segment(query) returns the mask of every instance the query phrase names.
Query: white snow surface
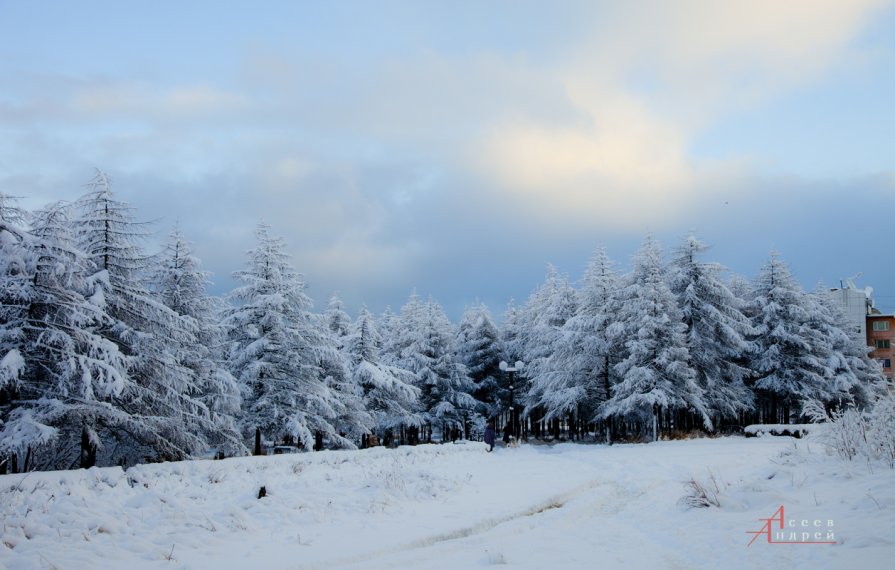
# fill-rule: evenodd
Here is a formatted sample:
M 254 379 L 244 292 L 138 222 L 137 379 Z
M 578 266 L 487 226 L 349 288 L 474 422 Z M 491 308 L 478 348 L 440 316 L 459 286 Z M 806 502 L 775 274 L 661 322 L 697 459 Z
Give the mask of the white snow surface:
M 820 441 L 807 439 L 737 437 L 624 445 L 528 445 L 487 453 L 484 444 L 470 443 L 197 461 L 136 466 L 126 471 L 113 468 L 0 476 L 0 567 L 13 569 L 140 568 L 289 569 L 362 568 L 454 569 L 502 566 L 509 568 L 890 568 L 895 549 L 895 471 L 883 466 L 845 462 L 827 453 Z M 782 504 L 793 532 L 815 531 L 814 521 L 821 521 L 821 532 L 834 531 L 836 545 L 770 544 L 762 537 L 747 547 L 752 537 Z M 711 486 L 711 477 L 717 482 L 720 507 L 687 508 L 680 500 L 691 477 Z M 268 495 L 257 499 L 262 484 Z

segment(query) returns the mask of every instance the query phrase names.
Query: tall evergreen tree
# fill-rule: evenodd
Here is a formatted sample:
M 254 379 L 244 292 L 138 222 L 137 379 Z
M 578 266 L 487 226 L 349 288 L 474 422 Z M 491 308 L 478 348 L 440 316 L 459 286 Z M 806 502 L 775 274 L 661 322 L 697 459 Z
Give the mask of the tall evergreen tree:
M 375 421 L 375 428 L 380 437 L 386 436 L 386 431 L 410 427 L 421 428 L 425 420 L 417 413 L 420 408 L 420 389 L 413 385 L 415 378 L 414 374 L 406 370 L 385 364 L 380 357 L 380 340 L 375 321 L 367 309 L 363 308 L 360 312 L 349 335 L 345 338 L 346 349 L 355 384 L 361 387 L 365 404 Z
M 420 399 L 424 416 L 431 427 L 440 430 L 442 440 L 447 438 L 451 430 L 465 428 L 465 423 L 474 417 L 477 402 L 470 394 L 472 388 L 463 365 L 455 360 L 453 341 L 454 334 L 450 323 L 440 306 L 434 301 L 422 304 L 415 293 L 402 309 L 401 316 L 403 322 L 416 324 L 406 329 L 401 354 L 402 367 L 414 373 L 416 377 L 415 385 L 421 390 Z M 431 432 L 426 439 L 431 438 Z
M 686 343 L 686 330 L 679 307 L 665 280 L 660 245 L 649 235 L 633 260 L 633 270 L 620 294 L 621 304 L 614 333 L 626 339 L 627 357 L 614 366 L 621 380 L 612 387 L 611 397 L 601 408 L 600 415 L 604 418 L 618 416 L 631 418 L 639 423 L 656 439 L 660 423 L 668 428 L 675 419 L 680 422 L 683 414 L 691 414 L 700 419 L 705 427 L 711 429 L 712 425 L 703 397 L 703 391 L 696 382 L 696 374 L 689 364 L 690 358 Z
M 349 315 L 345 312 L 342 300 L 334 293 L 331 297 L 325 314 L 326 326 L 335 339 L 340 340 L 347 336 L 351 331 L 351 320 Z M 339 341 L 340 347 L 343 343 Z
M 537 403 L 544 407 L 547 420 L 571 413 L 590 421 L 595 418 L 599 404 L 609 398 L 611 385 L 615 382 L 612 366 L 617 357 L 613 357 L 612 346 L 607 339 L 606 330 L 613 317 L 611 313 L 611 301 L 616 288 L 617 278 L 613 269 L 613 263 L 603 248 L 599 248 L 588 263 L 578 297 L 578 304 L 575 314 L 565 322 L 560 331 L 560 335 L 550 356 Z
M 193 396 L 193 374 L 181 359 L 180 347 L 194 342 L 193 333 L 177 313 L 152 297 L 145 284 L 144 275 L 150 265 L 150 257 L 143 253 L 140 243 L 147 234 L 144 224 L 133 221 L 133 207 L 115 198 L 107 175 L 99 171 L 87 186 L 88 192 L 76 203 L 79 213 L 74 224 L 79 245 L 92 267 L 92 273 L 87 277 L 88 299 L 102 314 L 96 333 L 118 346 L 127 357 L 127 367 L 120 376 L 125 385 L 114 397 L 113 406 L 120 418 L 113 424 L 107 421 L 86 421 L 83 429 L 85 454 L 89 456 L 99 450 L 105 454 L 101 461 L 139 461 L 145 458 L 180 459 L 203 451 L 207 444 L 201 435 L 206 430 L 200 427 L 208 421 L 207 408 Z
M 753 372 L 752 384 L 758 398 L 760 420 L 766 423 L 789 423 L 801 402 L 810 399 L 827 402 L 829 395 L 826 389 L 829 372 L 822 352 L 830 349 L 816 327 L 810 325 L 814 308 L 808 296 L 794 280 L 784 262 L 774 253 L 769 261 L 760 271 L 755 281 L 751 307 L 753 326 L 757 330 L 756 347 L 750 366 Z
M 24 222 L 20 212 L 10 212 L 8 202 L 0 197 L 0 275 L 2 295 L 0 306 L 0 461 L 1 470 L 61 469 L 75 467 L 85 458 L 81 456 L 82 425 L 100 419 L 109 425 L 119 421 L 120 413 L 111 406 L 113 397 L 120 395 L 126 384 L 126 359 L 117 346 L 92 331 L 103 314 L 83 296 L 86 260 L 73 244 L 68 227 L 67 208 L 58 203 L 38 212 L 32 222 L 32 233 L 16 224 Z
M 501 350 L 499 332 L 491 317 L 486 305 L 480 304 L 465 311 L 458 328 L 456 343 L 458 360 L 465 366 L 468 375 L 473 384 L 473 397 L 483 405 L 481 411 L 485 418 L 491 418 L 500 411 L 499 388 Z
M 826 404 L 830 407 L 841 408 L 848 404 L 853 404 L 862 409 L 870 409 L 875 399 L 885 390 L 884 383 L 885 379 L 877 363 L 869 357 L 871 350 L 863 336 L 849 320 L 845 312 L 833 298 L 829 289 L 821 286 L 809 298 L 816 306 L 811 312 L 811 320 L 813 327 L 818 329 L 823 342 L 820 348 L 826 355 L 826 364 L 828 375 L 826 382 L 826 391 L 829 395 Z
M 719 425 L 721 418 L 736 419 L 739 413 L 753 410 L 753 395 L 745 383 L 750 371 L 741 364 L 743 355 L 748 355 L 754 348 L 748 339 L 755 332 L 742 310 L 744 303 L 737 298 L 721 280 L 722 267 L 718 264 L 702 262 L 698 258 L 709 248 L 691 234 L 676 251 L 670 266 L 669 277 L 671 289 L 675 295 L 682 314 L 690 358 L 689 363 L 696 375 L 696 381 L 704 393 L 705 403 L 715 418 L 714 423 Z
M 150 280 L 151 290 L 157 299 L 180 316 L 182 327 L 191 333 L 178 348 L 178 358 L 192 375 L 190 393 L 208 409 L 209 421 L 200 425 L 209 444 L 225 455 L 244 454 L 247 450 L 243 444 L 236 422 L 241 410 L 241 392 L 238 382 L 226 368 L 226 332 L 218 322 L 223 306 L 219 299 L 210 296 L 207 292 L 210 281 L 210 273 L 200 270 L 201 262 L 192 252 L 192 248 L 179 229 L 175 228 L 170 235 L 161 254 L 156 257 L 156 265 Z
M 574 398 L 575 388 L 566 390 L 566 370 L 554 368 L 560 364 L 552 357 L 564 340 L 562 329 L 577 311 L 577 294 L 569 284 L 566 276 L 560 274 L 553 265 L 548 265 L 545 281 L 530 296 L 520 314 L 519 322 L 520 328 L 519 340 L 523 350 L 523 361 L 525 365 L 515 396 L 525 405 L 524 413 L 536 423 L 542 419 L 551 419 L 566 411 L 570 411 L 576 407 L 567 408 L 565 404 L 570 395 Z M 564 388 L 562 395 L 550 391 Z M 540 402 L 546 402 L 549 407 L 546 411 Z M 558 423 L 553 434 L 558 435 Z
M 237 305 L 228 311 L 225 321 L 232 343 L 230 362 L 231 369 L 242 384 L 245 398 L 243 428 L 247 436 L 257 435 L 255 453 L 260 452 L 257 439 L 297 441 L 310 450 L 325 436 L 338 445 L 352 446 L 351 442 L 343 439 L 333 424 L 339 416 L 340 401 L 327 384 L 321 362 L 326 350 L 326 333 L 310 312 L 311 301 L 304 291 L 305 285 L 290 263 L 282 239 L 271 236 L 267 225 L 260 224 L 256 230 L 257 246 L 248 252 L 248 267 L 233 274 L 242 284 L 231 293 L 231 298 Z

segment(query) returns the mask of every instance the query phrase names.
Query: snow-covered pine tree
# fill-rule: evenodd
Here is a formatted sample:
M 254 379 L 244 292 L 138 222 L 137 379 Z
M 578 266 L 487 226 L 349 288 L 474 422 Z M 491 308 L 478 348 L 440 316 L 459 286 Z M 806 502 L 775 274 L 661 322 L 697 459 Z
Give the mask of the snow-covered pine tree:
M 388 309 L 382 316 L 379 325 L 380 334 L 382 334 L 382 357 L 384 362 L 400 368 L 409 369 L 409 359 L 405 352 L 418 336 L 425 320 L 426 306 L 414 289 L 397 315 L 392 314 Z
M 425 435 L 427 442 L 432 440 L 432 428 L 439 430 L 442 442 L 448 439 L 453 430 L 463 430 L 467 421 L 473 421 L 478 402 L 469 394 L 473 388 L 463 365 L 456 361 L 453 343 L 454 333 L 451 324 L 440 305 L 432 300 L 422 305 L 414 295 L 402 311 L 402 320 L 407 316 L 407 322 L 417 322 L 416 327 L 405 331 L 407 344 L 402 348 L 401 356 L 403 367 L 416 375 L 415 385 L 421 390 L 420 400 L 424 417 L 427 421 L 429 430 Z
M 409 428 L 420 429 L 425 422 L 418 412 L 420 408 L 420 389 L 413 385 L 416 377 L 412 372 L 385 364 L 380 357 L 380 340 L 375 321 L 367 309 L 362 308 L 349 334 L 344 340 L 354 383 L 361 387 L 366 408 L 373 416 L 375 423 L 375 431 L 385 444 L 389 444 L 397 430 Z
M 326 381 L 321 363 L 326 347 L 326 333 L 319 321 L 310 313 L 311 301 L 304 291 L 305 286 L 301 276 L 292 268 L 283 240 L 270 235 L 269 227 L 262 223 L 256 230 L 257 246 L 248 252 L 247 268 L 233 274 L 242 284 L 230 294 L 235 306 L 227 311 L 224 321 L 231 339 L 230 368 L 244 387 L 243 430 L 248 437 L 255 436 L 255 452 L 260 454 L 262 441 L 297 441 L 307 448 L 318 447 L 325 436 L 335 445 L 352 447 L 352 443 L 342 438 L 333 424 L 339 416 L 340 401 Z
M 84 422 L 84 452 L 88 457 L 99 451 L 101 463 L 134 462 L 148 459 L 181 459 L 203 451 L 208 447 L 201 433 L 208 433 L 202 426 L 208 421 L 207 407 L 193 396 L 193 373 L 181 360 L 180 347 L 194 342 L 194 334 L 177 313 L 151 296 L 143 278 L 152 259 L 143 253 L 140 242 L 147 234 L 144 224 L 133 221 L 133 207 L 115 198 L 108 176 L 99 170 L 87 185 L 88 191 L 76 204 L 79 215 L 73 222 L 78 242 L 93 270 L 86 280 L 88 301 L 102 314 L 95 332 L 115 344 L 127 357 L 127 367 L 120 376 L 124 386 L 113 398 L 112 406 L 118 415 L 114 424 L 108 421 Z
M 380 340 L 380 359 L 384 362 L 390 364 L 396 364 L 400 359 L 399 357 L 400 351 L 397 346 L 398 333 L 400 325 L 398 316 L 392 310 L 390 306 L 387 306 L 376 321 L 376 326 Z
M 830 348 L 826 340 L 810 322 L 815 305 L 792 277 L 788 268 L 776 253 L 772 253 L 770 260 L 760 271 L 755 280 L 751 308 L 753 327 L 758 331 L 755 339 L 756 347 L 750 366 L 753 376 L 750 382 L 757 395 L 758 421 L 765 423 L 789 423 L 804 400 L 828 401 L 829 396 L 826 386 L 831 373 L 826 361 Z
M 708 430 L 712 426 L 701 388 L 697 384 L 686 342 L 686 330 L 679 307 L 665 279 L 660 245 L 652 236 L 648 236 L 633 260 L 633 269 L 620 293 L 620 304 L 616 322 L 610 325 L 610 334 L 625 339 L 626 358 L 614 366 L 621 380 L 612 387 L 611 397 L 601 407 L 600 416 L 604 418 L 616 417 L 627 418 L 641 425 L 642 434 L 657 439 L 659 429 L 668 430 L 675 424 L 680 426 L 685 415 L 696 416 Z
M 745 303 L 736 297 L 720 279 L 724 268 L 718 264 L 703 262 L 698 258 L 709 248 L 691 233 L 675 252 L 669 267 L 669 282 L 682 314 L 690 358 L 689 362 L 696 375 L 697 384 L 702 388 L 706 405 L 711 412 L 715 426 L 719 426 L 723 420 L 736 421 L 740 414 L 752 410 L 754 405 L 753 395 L 745 383 L 750 371 L 742 365 L 743 358 L 754 349 L 749 339 L 755 332 L 742 310 Z
M 33 263 L 28 272 L 28 287 L 17 291 L 27 301 L 25 319 L 16 325 L 21 333 L 24 369 L 16 396 L 17 409 L 12 420 L 7 423 L 0 439 L 9 442 L 8 432 L 18 433 L 19 452 L 25 451 L 24 469 L 60 469 L 95 463 L 93 453 L 83 456 L 83 426 L 100 421 L 114 426 L 122 416 L 113 404 L 126 385 L 127 359 L 115 344 L 95 332 L 104 317 L 103 312 L 83 296 L 86 275 L 90 268 L 83 254 L 75 247 L 69 224 L 69 208 L 61 204 L 54 204 L 35 213 L 32 222 L 32 234 L 22 243 L 31 251 Z
M 530 296 L 520 314 L 519 323 L 519 338 L 523 351 L 524 368 L 521 377 L 522 382 L 517 381 L 516 396 L 525 406 L 524 415 L 530 417 L 537 438 L 540 434 L 540 424 L 551 410 L 551 430 L 555 438 L 559 436 L 560 425 L 558 416 L 563 412 L 558 405 L 546 410 L 539 403 L 545 401 L 551 404 L 549 391 L 564 383 L 565 371 L 552 368 L 559 363 L 550 359 L 563 340 L 562 329 L 577 310 L 577 293 L 569 284 L 566 276 L 560 274 L 554 266 L 548 264 L 545 280 Z
M 608 256 L 604 248 L 598 248 L 588 263 L 578 296 L 578 305 L 575 315 L 568 319 L 560 331 L 553 353 L 549 357 L 548 370 L 538 403 L 545 409 L 547 421 L 569 413 L 585 422 L 593 421 L 597 414 L 598 405 L 609 398 L 611 385 L 616 381 L 612 366 L 618 359 L 618 355 L 612 352 L 613 345 L 607 340 L 606 329 L 613 318 L 611 302 L 617 286 L 617 279 L 613 267 L 614 263 Z
M 511 362 L 521 361 L 523 357 L 523 351 L 521 345 L 520 324 L 520 309 L 516 307 L 515 300 L 511 298 L 503 314 L 500 329 L 500 342 L 502 350 L 501 355 L 502 361 Z
M 885 379 L 877 363 L 869 357 L 871 349 L 860 333 L 860 329 L 851 323 L 843 309 L 834 299 L 829 289 L 821 285 L 808 298 L 816 306 L 809 312 L 811 327 L 817 329 L 823 340 L 821 345 L 827 349 L 826 366 L 829 372 L 825 388 L 829 395 L 826 404 L 828 408 L 842 409 L 848 404 L 853 404 L 859 409 L 870 409 L 875 399 L 885 391 L 884 383 Z
M 98 417 L 113 424 L 119 414 L 109 404 L 111 397 L 120 393 L 124 385 L 122 374 L 126 367 L 124 356 L 113 343 L 93 333 L 92 329 L 100 314 L 81 294 L 86 267 L 85 258 L 74 246 L 68 230 L 67 208 L 57 203 L 37 212 L 32 221 L 31 234 L 16 224 L 24 222 L 20 211 L 11 211 L 7 200 L 0 196 L 0 273 L 2 296 L 0 307 L 0 472 L 39 469 L 62 469 L 76 467 L 80 459 L 81 425 Z
M 334 293 L 331 297 L 325 314 L 326 326 L 335 339 L 339 340 L 340 347 L 344 344 L 340 341 L 351 332 L 352 328 L 351 318 L 344 309 L 344 304 L 337 294 Z
M 177 226 L 169 236 L 162 253 L 155 258 L 155 268 L 150 278 L 150 288 L 156 298 L 181 317 L 183 327 L 192 333 L 179 348 L 178 358 L 193 374 L 191 394 L 206 406 L 210 419 L 200 425 L 209 444 L 223 455 L 244 455 L 248 451 L 243 443 L 236 421 L 240 414 L 242 394 L 239 384 L 226 367 L 227 350 L 226 333 L 218 320 L 224 304 L 219 299 L 208 294 L 206 289 L 210 284 L 210 273 L 200 270 L 201 262 L 193 253 L 191 246 Z
M 479 304 L 465 310 L 458 328 L 456 341 L 458 361 L 466 367 L 468 376 L 473 384 L 473 397 L 483 405 L 479 411 L 485 419 L 495 417 L 500 412 L 499 387 L 499 379 L 502 374 L 499 365 L 501 358 L 501 350 L 499 332 L 485 304 Z M 477 425 L 479 429 L 484 429 L 484 425 Z
M 323 347 L 320 353 L 320 364 L 325 381 L 332 391 L 339 405 L 335 409 L 337 415 L 333 423 L 339 434 L 351 442 L 341 441 L 339 445 L 345 447 L 353 447 L 376 426 L 374 419 L 365 406 L 362 387 L 354 381 L 345 344 L 347 335 L 341 335 L 339 327 L 333 327 L 333 312 L 328 310 L 326 314 L 315 316 L 324 335 Z M 350 319 L 346 316 L 345 326 L 350 328 Z M 338 298 L 334 297 L 336 306 L 341 304 Z M 345 332 L 351 331 L 346 327 Z

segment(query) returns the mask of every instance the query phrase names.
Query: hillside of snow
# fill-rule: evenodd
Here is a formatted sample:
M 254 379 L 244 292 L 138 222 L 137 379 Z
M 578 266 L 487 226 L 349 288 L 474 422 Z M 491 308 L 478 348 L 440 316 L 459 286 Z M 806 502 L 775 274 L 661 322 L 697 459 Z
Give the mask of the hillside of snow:
M 61 472 L 0 476 L 0 566 L 12 569 L 127 568 L 303 569 L 320 568 L 467 568 L 497 566 L 512 568 L 645 568 L 744 567 L 887 568 L 895 551 L 895 470 L 843 461 L 828 454 L 817 440 L 782 437 L 733 437 L 632 445 L 529 445 L 487 453 L 483 444 L 469 443 L 185 462 Z M 769 544 L 762 535 L 749 547 L 753 534 L 784 505 L 787 532 L 832 533 L 836 544 Z M 682 500 L 692 479 L 707 487 L 720 506 L 689 509 Z M 267 496 L 257 498 L 263 485 Z

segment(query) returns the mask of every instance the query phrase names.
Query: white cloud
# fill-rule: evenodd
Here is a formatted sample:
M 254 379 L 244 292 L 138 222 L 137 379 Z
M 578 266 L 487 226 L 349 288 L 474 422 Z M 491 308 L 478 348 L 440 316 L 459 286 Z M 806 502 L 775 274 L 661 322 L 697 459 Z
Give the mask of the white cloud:
M 95 118 L 109 118 L 113 116 L 129 116 L 144 119 L 182 119 L 199 118 L 246 110 L 250 105 L 248 96 L 224 90 L 210 85 L 182 85 L 164 88 L 137 82 L 124 81 L 94 86 L 86 86 L 72 93 L 71 112 L 76 116 L 85 116 Z
M 692 208 L 718 179 L 736 180 L 748 163 L 748 157 L 739 157 L 723 163 L 699 161 L 688 152 L 692 139 L 715 121 L 808 81 L 854 56 L 849 44 L 884 2 L 816 2 L 810 0 L 780 3 L 770 0 L 742 3 L 697 0 L 689 2 L 629 2 L 616 4 L 612 13 L 597 21 L 594 33 L 546 78 L 561 80 L 570 103 L 586 120 L 561 123 L 525 119 L 497 124 L 471 155 L 478 169 L 490 175 L 510 200 L 515 200 L 553 228 L 598 222 L 613 227 L 641 227 L 646 224 L 673 224 L 680 213 Z

